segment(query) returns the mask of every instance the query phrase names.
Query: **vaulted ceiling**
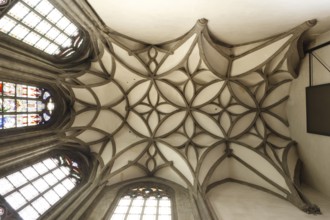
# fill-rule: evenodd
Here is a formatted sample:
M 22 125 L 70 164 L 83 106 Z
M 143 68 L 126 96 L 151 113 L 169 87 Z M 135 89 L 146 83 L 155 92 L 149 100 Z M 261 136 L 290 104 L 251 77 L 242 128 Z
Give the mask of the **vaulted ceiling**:
M 67 131 L 67 137 L 89 147 L 98 158 L 100 163 L 103 182 L 110 184 L 138 177 L 155 176 L 173 181 L 185 187 L 198 188 L 205 193 L 214 186 L 227 181 L 240 182 L 263 189 L 285 199 L 292 201 L 301 208 L 300 197 L 295 188 L 295 169 L 298 158 L 294 141 L 290 137 L 286 113 L 286 108 L 291 82 L 297 75 L 297 68 L 299 64 L 299 45 L 301 35 L 315 25 L 315 20 L 306 21 L 312 18 L 319 18 L 321 24 L 308 34 L 311 36 L 326 28 L 326 12 L 316 15 L 313 9 L 327 2 L 302 4 L 296 1 L 270 6 L 260 1 L 231 1 L 230 3 L 221 1 L 203 1 L 102 1 L 88 1 L 105 23 L 99 26 L 94 43 L 94 49 L 100 53 L 86 73 L 65 82 L 74 97 L 74 120 Z M 300 9 L 306 13 L 294 14 L 294 10 Z
M 133 0 L 123 0 L 119 1 L 109 0 L 99 0 L 97 1 L 88 1 L 107 26 L 120 33 L 148 43 L 156 44 L 177 38 L 189 31 L 197 19 L 204 18 L 209 20 L 209 28 L 212 34 L 220 41 L 233 45 L 255 41 L 282 33 L 308 20 L 314 19 L 318 19 L 318 25 L 308 32 L 311 38 L 330 29 L 330 15 L 329 17 L 330 4 L 328 0 L 308 1 L 310 0 L 292 0 L 288 1 L 282 0 L 273 1 L 249 0 L 234 0 L 230 1 L 220 0 L 141 0 L 137 1 Z

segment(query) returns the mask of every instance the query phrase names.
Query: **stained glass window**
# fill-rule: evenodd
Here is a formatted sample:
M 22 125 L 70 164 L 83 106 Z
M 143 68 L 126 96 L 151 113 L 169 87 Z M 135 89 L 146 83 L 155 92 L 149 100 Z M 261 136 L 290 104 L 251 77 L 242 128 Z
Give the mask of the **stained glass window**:
M 25 168 L 1 178 L 0 179 L 0 194 L 13 209 L 25 220 L 32 220 L 37 219 L 66 195 L 80 183 L 81 179 L 81 173 L 78 164 L 70 159 L 69 157 L 61 155 L 43 160 Z
M 6 129 L 38 125 L 43 124 L 50 120 L 52 113 L 55 108 L 55 104 L 51 95 L 47 90 L 33 86 L 21 84 L 18 84 L 10 82 L 0 81 L 0 129 Z
M 67 57 L 71 55 L 80 47 L 83 42 L 83 38 L 81 32 L 76 25 L 72 22 L 47 0 L 17 0 L 9 6 L 11 8 L 5 13 L 4 13 L 0 19 L 0 31 L 35 48 L 44 52 L 47 54 L 62 57 Z
M 7 4 L 8 0 L 0 0 L 0 6 Z
M 121 198 L 118 203 L 118 204 L 109 220 L 172 220 L 172 215 L 171 200 L 169 194 L 163 189 L 157 186 L 151 185 L 149 186 L 143 186 L 130 188 Z

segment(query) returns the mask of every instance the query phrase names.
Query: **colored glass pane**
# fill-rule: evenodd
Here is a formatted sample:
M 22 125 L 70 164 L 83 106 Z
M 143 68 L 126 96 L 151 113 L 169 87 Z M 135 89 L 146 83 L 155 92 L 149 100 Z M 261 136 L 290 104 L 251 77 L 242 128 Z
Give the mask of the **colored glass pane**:
M 3 85 L 3 90 L 4 96 L 15 96 L 15 84 L 13 83 L 4 82 Z
M 26 114 L 20 114 L 18 115 L 17 116 L 17 127 L 23 127 L 28 126 L 28 121 L 27 117 L 28 118 Z
M 55 107 L 53 101 L 49 92 L 43 89 L 34 86 L 30 86 L 21 84 L 17 84 L 9 82 L 4 82 L 0 81 L 0 124 L 0 129 L 6 129 L 18 127 L 31 126 L 42 124 L 50 120 L 53 111 Z
M 14 115 L 4 115 L 3 118 L 3 128 L 7 129 L 8 128 L 12 128 L 16 127 L 16 116 Z
M 26 85 L 22 85 L 18 84 L 16 88 L 17 92 L 17 97 L 27 97 L 28 90 L 28 86 Z
M 17 98 L 16 104 L 17 108 L 17 112 L 27 112 L 28 110 L 28 100 L 18 99 Z
M 9 0 L 0 0 L 0 5 L 5 5 L 8 1 Z

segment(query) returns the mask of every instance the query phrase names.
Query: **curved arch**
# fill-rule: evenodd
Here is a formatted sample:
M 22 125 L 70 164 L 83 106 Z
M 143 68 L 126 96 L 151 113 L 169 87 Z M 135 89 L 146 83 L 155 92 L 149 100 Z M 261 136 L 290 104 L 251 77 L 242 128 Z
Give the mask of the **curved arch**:
M 40 130 L 44 130 L 47 128 L 54 129 L 65 126 L 68 120 L 70 108 L 70 100 L 65 93 L 65 90 L 58 85 L 31 82 L 7 79 L 5 77 L 2 81 L 0 77 L 0 136 L 18 134 Z
M 36 219 L 42 216 L 46 215 L 62 201 L 87 182 L 92 167 L 88 158 L 81 153 L 68 150 L 53 150 L 38 157 L 27 159 L 25 165 L 17 164 L 17 167 L 13 166 L 10 171 L 7 170 L 0 180 L 1 184 L 0 196 L 1 198 L 0 205 L 5 208 L 5 215 L 9 214 L 22 219 Z
M 41 0 L 37 1 L 23 0 L 11 0 L 0 6 L 0 32 L 2 39 L 1 46 L 6 49 L 13 50 L 27 56 L 31 56 L 31 52 L 38 55 L 37 59 L 45 59 L 55 64 L 63 64 L 85 58 L 90 52 L 88 48 L 90 44 L 90 39 L 88 34 L 74 18 L 68 16 L 65 9 L 59 5 L 56 1 Z

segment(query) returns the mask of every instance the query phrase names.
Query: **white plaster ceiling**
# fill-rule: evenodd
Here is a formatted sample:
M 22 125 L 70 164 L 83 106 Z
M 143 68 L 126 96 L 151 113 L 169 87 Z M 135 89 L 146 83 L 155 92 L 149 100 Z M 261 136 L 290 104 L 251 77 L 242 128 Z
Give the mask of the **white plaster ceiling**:
M 274 1 L 254 0 L 148 0 L 93 0 L 89 2 L 98 14 L 108 26 L 116 31 L 139 40 L 155 44 L 174 39 L 186 33 L 194 24 L 197 19 L 204 18 L 209 19 L 209 28 L 211 33 L 215 35 L 217 39 L 230 44 L 238 44 L 257 40 L 279 34 L 292 28 L 307 20 L 317 19 L 319 24 L 310 31 L 310 35 L 317 35 L 330 28 L 330 0 L 278 0 Z
M 314 23 L 305 21 L 316 17 L 309 11 L 309 16 L 301 14 L 292 17 L 292 14 L 258 1 L 230 1 L 236 4 L 212 1 L 90 1 L 96 12 L 105 22 L 105 26 L 95 30 L 93 49 L 99 51 L 89 70 L 76 78 L 68 80 L 67 85 L 75 99 L 74 107 L 75 115 L 66 136 L 90 148 L 99 161 L 102 181 L 111 184 L 139 177 L 154 176 L 170 180 L 187 187 L 200 188 L 205 193 L 216 185 L 228 181 L 236 181 L 264 189 L 301 206 L 305 201 L 299 196 L 294 184 L 295 170 L 298 158 L 294 142 L 291 138 L 285 109 L 288 98 L 291 81 L 297 76 L 295 71 L 299 62 L 297 43 L 302 33 L 312 27 Z M 255 41 L 246 45 L 227 47 L 223 44 L 236 44 Z M 259 11 L 257 6 L 273 9 Z M 203 19 L 195 23 L 201 17 L 208 19 L 209 23 Z M 282 17 L 278 11 L 285 14 L 286 18 Z M 276 18 L 271 14 L 279 14 Z

